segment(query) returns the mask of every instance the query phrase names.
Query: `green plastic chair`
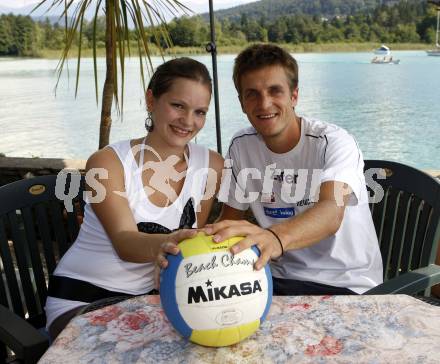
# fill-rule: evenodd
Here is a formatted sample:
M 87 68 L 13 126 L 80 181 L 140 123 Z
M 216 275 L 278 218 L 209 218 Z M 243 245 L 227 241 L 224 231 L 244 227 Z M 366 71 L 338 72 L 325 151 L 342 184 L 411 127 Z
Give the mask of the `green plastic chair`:
M 415 294 L 422 293 L 429 297 L 430 289 L 433 285 L 440 283 L 440 266 L 434 264 L 440 239 L 440 181 L 415 168 L 395 162 L 378 160 L 366 160 L 364 169 L 368 188 L 374 195 L 375 201 L 370 203 L 370 207 L 379 242 L 384 268 L 384 283 L 366 292 L 365 294 Z
M 51 175 L 22 180 L 0 187 L 0 270 L 1 274 L 0 285 L 0 362 L 8 356 L 8 349 L 14 352 L 16 362 L 35 363 L 48 347 L 48 339 L 43 330 L 46 320 L 44 309 L 47 293 L 48 276 L 53 272 L 59 260 L 74 241 L 79 231 L 79 220 L 83 216 L 84 202 L 82 198 L 85 184 L 84 178 L 77 174 L 68 174 L 67 179 L 61 180 L 56 190 L 57 176 Z M 60 200 L 57 196 L 70 195 L 71 191 L 73 196 L 68 197 L 73 205 L 67 204 L 69 211 L 65 209 L 64 200 Z

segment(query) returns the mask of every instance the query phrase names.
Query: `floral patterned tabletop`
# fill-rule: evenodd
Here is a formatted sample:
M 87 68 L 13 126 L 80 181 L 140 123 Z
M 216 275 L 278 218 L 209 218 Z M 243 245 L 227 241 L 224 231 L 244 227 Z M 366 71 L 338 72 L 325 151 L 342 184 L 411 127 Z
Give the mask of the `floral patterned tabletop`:
M 182 338 L 170 325 L 161 308 L 158 296 L 144 296 L 135 298 L 76 317 L 60 335 L 41 359 L 39 363 L 106 363 L 263 363 L 440 363 L 440 307 L 435 307 L 406 295 L 387 295 L 383 296 L 321 296 L 273 297 L 273 302 L 267 319 L 256 333 L 242 342 L 229 347 L 219 348 L 209 348 L 196 345 Z

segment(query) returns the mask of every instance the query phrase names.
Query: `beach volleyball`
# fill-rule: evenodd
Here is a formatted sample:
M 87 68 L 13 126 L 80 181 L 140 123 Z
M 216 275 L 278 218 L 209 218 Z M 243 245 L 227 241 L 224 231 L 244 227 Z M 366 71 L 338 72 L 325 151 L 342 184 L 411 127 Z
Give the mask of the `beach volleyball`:
M 183 336 L 193 342 L 205 346 L 220 347 L 234 344 L 253 334 L 258 328 L 267 315 L 272 299 L 272 280 L 269 265 L 258 271 L 254 270 L 254 264 L 259 256 L 259 250 L 255 247 L 249 248 L 235 255 L 230 254 L 230 247 L 242 239 L 242 237 L 235 237 L 219 243 L 214 243 L 211 237 L 199 232 L 195 237 L 182 241 L 179 245 L 180 251 L 178 255 L 168 255 L 168 267 L 161 272 L 160 295 L 162 307 L 168 319 L 176 330 Z

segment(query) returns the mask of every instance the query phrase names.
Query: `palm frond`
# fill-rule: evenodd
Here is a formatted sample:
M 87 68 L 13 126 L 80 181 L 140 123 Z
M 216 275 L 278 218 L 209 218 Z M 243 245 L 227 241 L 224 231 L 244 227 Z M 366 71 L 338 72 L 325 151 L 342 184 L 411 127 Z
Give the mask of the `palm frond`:
M 79 38 L 78 43 L 78 47 L 77 68 L 76 79 L 75 92 L 75 97 L 77 96 L 79 83 L 79 78 L 81 59 L 82 39 L 82 34 L 84 19 L 84 14 L 86 9 L 90 3 L 91 0 L 84 0 L 80 9 L 79 14 L 83 14 L 80 18 L 79 32 L 78 36 Z
M 123 18 L 121 18 L 121 13 L 122 11 L 119 6 L 120 4 L 119 2 L 115 7 L 115 29 L 120 29 L 124 31 L 116 31 L 117 39 L 114 40 L 117 41 L 117 46 L 116 48 L 119 54 L 120 69 L 121 79 L 121 99 L 120 106 L 121 118 L 123 118 L 124 93 L 125 77 L 125 52 L 126 42 L 125 44 L 126 37 L 125 35 L 126 29 L 123 23 Z M 117 94 L 117 89 L 115 86 L 115 94 Z
M 156 44 L 160 44 L 161 39 L 165 42 L 165 46 L 168 48 L 172 46 L 172 41 L 167 30 L 164 15 L 159 11 L 157 9 L 151 8 L 147 6 L 147 12 L 149 19 L 150 24 L 159 24 L 151 27 Z M 161 46 L 159 49 L 162 50 Z
M 61 18 L 65 19 L 65 45 L 56 69 L 57 75 L 55 90 L 57 89 L 63 71 L 76 40 L 78 46 L 75 91 L 75 98 L 78 93 L 82 51 L 83 45 L 82 41 L 86 11 L 90 6 L 94 6 L 92 42 L 95 94 L 97 105 L 99 100 L 98 83 L 97 50 L 97 20 L 101 8 L 105 3 L 106 31 L 112 37 L 106 47 L 110 47 L 106 53 L 107 57 L 112 57 L 112 65 L 110 70 L 113 84 L 113 97 L 118 113 L 123 114 L 126 63 L 125 65 L 126 54 L 130 55 L 130 35 L 132 31 L 128 25 L 133 22 L 140 67 L 141 84 L 145 91 L 145 66 L 149 75 L 153 71 L 152 52 L 151 43 L 156 44 L 160 54 L 164 58 L 163 46 L 170 47 L 172 42 L 166 27 L 166 20 L 168 15 L 175 16 L 181 13 L 186 14 L 192 11 L 179 0 L 48 0 L 41 0 L 31 11 L 36 10 L 46 3 L 50 3 L 48 10 L 62 6 Z
M 154 3 L 158 3 L 158 5 L 154 6 L 156 8 L 165 7 L 170 13 L 171 14 L 182 11 L 185 15 L 188 15 L 193 12 L 192 10 L 179 1 L 178 0 L 174 1 L 164 0 L 155 0 Z
M 53 2 L 48 8 L 45 13 L 49 12 L 52 9 L 57 6 L 65 0 L 53 0 Z M 42 6 L 43 4 L 47 2 L 47 0 L 42 0 L 31 10 L 31 14 L 32 13 Z
M 127 8 L 127 4 L 124 2 L 122 2 L 121 5 L 121 21 L 123 25 L 125 39 L 124 39 L 127 46 L 128 55 L 130 56 L 130 49 L 129 34 L 130 34 L 128 25 Z
M 96 102 L 97 106 L 99 102 L 98 97 L 99 99 L 98 92 L 98 82 L 97 61 L 97 56 L 96 47 L 97 49 L 96 40 L 96 30 L 98 15 L 99 10 L 102 0 L 98 0 L 98 2 L 96 6 L 93 21 L 93 29 L 92 44 L 93 56 L 94 76 L 95 92 Z

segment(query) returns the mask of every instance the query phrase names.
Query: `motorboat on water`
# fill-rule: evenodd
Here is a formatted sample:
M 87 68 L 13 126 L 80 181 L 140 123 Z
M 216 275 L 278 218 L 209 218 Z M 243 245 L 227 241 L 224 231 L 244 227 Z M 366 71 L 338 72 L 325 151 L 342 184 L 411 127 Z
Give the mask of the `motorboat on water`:
M 376 64 L 398 64 L 400 63 L 400 59 L 393 59 L 393 57 L 392 56 L 386 57 L 388 56 L 381 57 L 377 57 L 376 55 L 371 61 L 371 63 Z
M 374 52 L 374 54 L 384 56 L 389 56 L 391 52 L 390 48 L 383 44 L 382 43 L 381 47 L 377 48 Z
M 440 58 L 440 51 L 439 36 L 440 28 L 439 30 L 440 18 L 440 1 L 436 2 L 430 1 L 428 1 L 438 6 L 437 11 L 437 18 L 436 37 L 436 48 L 431 50 L 426 51 L 428 56 L 439 56 Z
M 380 48 L 376 49 L 373 53 L 377 55 L 371 60 L 371 63 L 376 64 L 398 64 L 400 63 L 400 59 L 393 59 L 390 48 L 383 44 L 382 44 Z
M 428 56 L 439 56 L 440 58 L 440 47 L 438 44 L 437 49 L 430 50 L 426 51 Z

